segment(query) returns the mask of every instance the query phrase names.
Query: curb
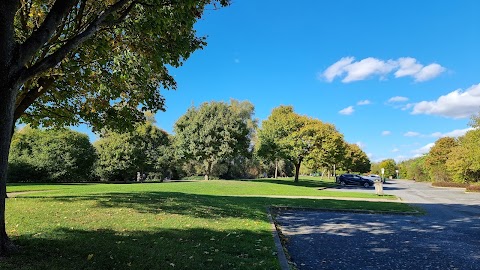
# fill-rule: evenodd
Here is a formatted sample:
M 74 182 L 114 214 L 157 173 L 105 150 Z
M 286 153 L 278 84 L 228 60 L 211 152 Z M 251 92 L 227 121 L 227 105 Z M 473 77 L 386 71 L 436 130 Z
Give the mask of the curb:
M 366 210 L 358 209 L 342 209 L 320 208 L 314 208 L 300 207 L 280 206 L 276 206 L 272 208 L 274 208 L 278 210 L 284 210 L 305 211 L 313 211 L 334 212 L 353 213 L 374 214 L 380 214 L 401 215 L 423 215 L 424 213 L 420 211 L 403 212 L 385 211 Z M 269 211 L 269 216 L 270 214 L 270 209 L 268 209 Z
M 267 213 L 269 220 L 271 224 L 271 230 L 273 235 L 275 246 L 277 250 L 277 256 L 280 266 L 281 270 L 289 270 L 291 269 L 289 264 L 282 244 L 277 230 L 271 214 L 270 209 L 271 208 L 267 207 Z

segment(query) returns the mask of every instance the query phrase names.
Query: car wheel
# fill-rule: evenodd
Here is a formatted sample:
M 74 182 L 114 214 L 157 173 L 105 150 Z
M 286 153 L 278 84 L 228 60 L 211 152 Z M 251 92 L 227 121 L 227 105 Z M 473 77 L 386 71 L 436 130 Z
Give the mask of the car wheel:
M 367 182 L 366 182 L 362 185 L 366 188 L 370 187 L 369 183 Z
M 344 181 L 340 181 L 340 185 L 343 186 L 347 185 L 346 184 Z

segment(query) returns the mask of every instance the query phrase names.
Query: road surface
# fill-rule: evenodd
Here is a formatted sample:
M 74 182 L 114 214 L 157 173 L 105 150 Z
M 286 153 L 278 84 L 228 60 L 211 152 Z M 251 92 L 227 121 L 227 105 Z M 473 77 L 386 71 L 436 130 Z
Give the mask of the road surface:
M 461 189 L 432 188 L 428 183 L 418 183 L 406 180 L 391 180 L 384 186 L 385 193 L 399 196 L 403 201 L 424 209 L 428 214 L 421 216 L 378 214 L 365 214 L 338 212 L 306 211 L 287 210 L 280 212 L 276 219 L 283 233 L 288 239 L 286 247 L 293 261 L 298 269 L 480 269 L 480 194 L 466 193 Z M 360 187 L 338 188 L 346 192 L 366 190 Z M 367 191 L 374 192 L 372 188 Z

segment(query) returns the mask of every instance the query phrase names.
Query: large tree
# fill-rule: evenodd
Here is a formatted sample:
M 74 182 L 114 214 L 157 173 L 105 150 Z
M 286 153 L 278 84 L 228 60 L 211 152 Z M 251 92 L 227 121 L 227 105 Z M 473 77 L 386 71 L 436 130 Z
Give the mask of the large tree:
M 170 140 L 168 134 L 151 123 L 149 122 L 137 126 L 134 131 L 124 133 L 120 133 L 109 131 L 103 133 L 102 138 L 95 142 L 94 146 L 97 150 L 98 155 L 98 159 L 96 163 L 96 174 L 102 180 L 112 181 L 119 180 L 131 180 L 136 178 L 137 172 L 146 173 L 151 173 L 155 172 L 158 159 L 164 155 L 170 145 Z
M 343 150 L 343 136 L 337 131 L 333 125 L 324 123 L 319 120 L 299 115 L 295 113 L 292 106 L 279 106 L 273 110 L 268 119 L 262 122 L 262 128 L 260 129 L 257 144 L 257 152 L 259 156 L 277 163 L 279 159 L 285 159 L 291 161 L 295 166 L 295 182 L 299 182 L 299 175 L 302 162 L 307 161 L 311 164 L 335 164 Z
M 457 145 L 450 150 L 449 157 L 442 166 L 446 167 L 451 174 L 454 181 L 458 182 L 467 183 L 476 182 L 480 181 L 480 129 L 475 129 L 468 132 L 457 140 Z
M 343 168 L 350 172 L 354 172 L 365 173 L 370 171 L 371 164 L 369 159 L 365 152 L 356 144 L 346 144 L 346 154 L 343 160 Z
M 166 88 L 175 88 L 175 82 L 168 73 L 167 66 L 178 67 L 194 51 L 205 46 L 205 38 L 196 36 L 193 25 L 202 15 L 206 7 L 211 4 L 227 5 L 229 0 L 118 0 L 104 1 L 82 0 L 1 0 L 0 5 L 0 255 L 4 255 L 14 247 L 7 235 L 5 225 L 5 203 L 8 156 L 14 123 L 19 119 L 35 126 L 70 125 L 82 122 L 90 124 L 97 130 L 106 125 L 115 128 L 123 128 L 144 119 L 142 111 L 147 110 L 155 111 L 163 109 L 164 101 L 158 90 L 159 86 Z
M 250 144 L 250 130 L 244 114 L 234 105 L 236 103 L 229 104 L 222 102 L 211 102 L 209 103 L 204 103 L 198 108 L 194 107 L 190 108 L 175 124 L 174 128 L 175 136 L 175 148 L 179 157 L 185 161 L 194 160 L 203 164 L 205 179 L 208 180 L 212 173 L 212 166 L 220 162 L 227 160 L 231 160 L 239 155 L 248 153 Z
M 267 119 L 263 121 L 257 137 L 256 146 L 257 155 L 264 160 L 274 162 L 275 166 L 275 171 L 274 175 L 276 179 L 278 175 L 279 160 L 283 159 L 288 159 L 288 154 L 285 147 L 281 143 L 281 141 L 294 131 L 299 129 L 303 123 L 297 120 L 299 116 L 295 114 L 292 106 L 280 106 L 273 109 L 271 114 Z
M 425 159 L 425 166 L 429 173 L 430 177 L 433 181 L 450 181 L 451 179 L 446 168 L 446 163 L 450 156 L 452 151 L 456 146 L 457 142 L 454 138 L 450 137 L 444 137 L 437 140 L 434 145 L 430 150 L 428 154 Z

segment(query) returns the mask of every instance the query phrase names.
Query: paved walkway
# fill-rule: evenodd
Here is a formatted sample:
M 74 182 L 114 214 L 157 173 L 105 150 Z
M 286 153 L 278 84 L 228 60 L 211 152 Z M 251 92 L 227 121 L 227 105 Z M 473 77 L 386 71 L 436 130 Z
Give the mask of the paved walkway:
M 385 185 L 385 193 L 401 197 L 403 201 L 413 204 L 426 210 L 427 214 L 423 216 L 410 216 L 379 214 L 364 214 L 314 211 L 298 211 L 288 210 L 281 212 L 277 217 L 277 221 L 284 235 L 288 238 L 287 249 L 298 269 L 480 269 L 480 194 L 466 194 L 460 189 L 432 188 L 429 184 L 398 180 Z M 359 190 L 355 188 L 341 189 L 346 192 Z

